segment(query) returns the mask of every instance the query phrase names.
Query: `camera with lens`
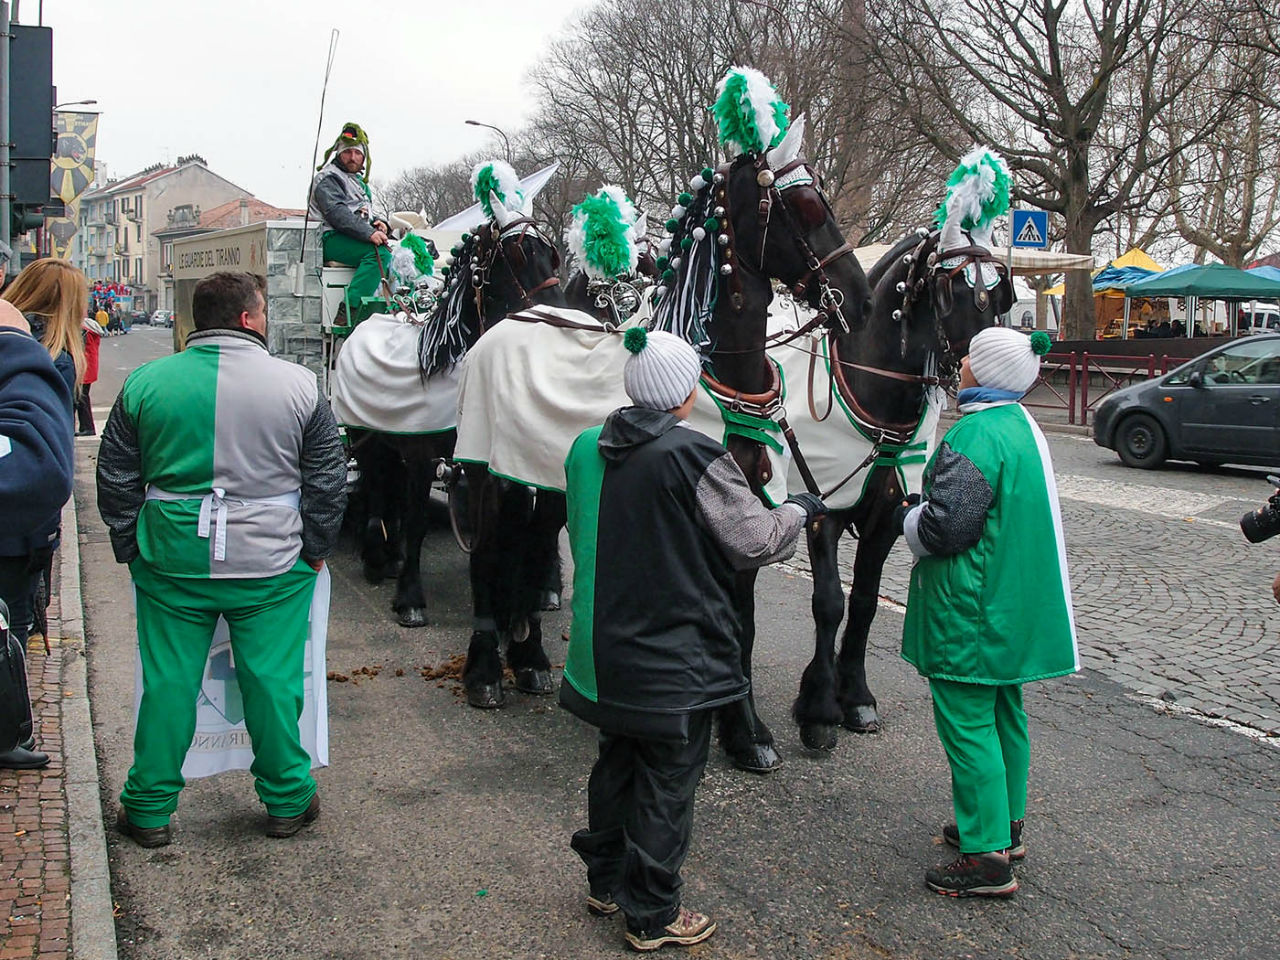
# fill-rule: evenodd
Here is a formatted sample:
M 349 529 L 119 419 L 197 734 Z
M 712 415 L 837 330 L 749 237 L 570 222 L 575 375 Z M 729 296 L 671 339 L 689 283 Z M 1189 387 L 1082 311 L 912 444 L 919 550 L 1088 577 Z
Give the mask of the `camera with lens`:
M 1262 542 L 1280 532 L 1280 489 L 1277 489 L 1264 506 L 1243 516 L 1240 521 L 1241 530 L 1248 541 L 1252 543 Z M 1267 480 L 1275 487 L 1280 488 L 1280 478 L 1268 475 Z

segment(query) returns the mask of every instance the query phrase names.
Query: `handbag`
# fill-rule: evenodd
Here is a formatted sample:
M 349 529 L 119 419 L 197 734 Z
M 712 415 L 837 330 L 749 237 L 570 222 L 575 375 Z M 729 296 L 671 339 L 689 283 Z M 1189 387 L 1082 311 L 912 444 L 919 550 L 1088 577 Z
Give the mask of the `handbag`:
M 0 753 L 9 752 L 32 736 L 33 722 L 28 690 L 23 645 L 9 629 L 9 614 L 7 606 L 0 599 Z

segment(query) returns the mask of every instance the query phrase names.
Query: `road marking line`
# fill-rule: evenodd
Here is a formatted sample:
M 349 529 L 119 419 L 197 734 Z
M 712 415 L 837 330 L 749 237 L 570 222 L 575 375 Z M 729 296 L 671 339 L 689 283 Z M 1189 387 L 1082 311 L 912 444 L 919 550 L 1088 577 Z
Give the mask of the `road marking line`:
M 1240 499 L 1235 497 L 1201 493 L 1165 487 L 1069 475 L 1058 475 L 1056 479 L 1060 498 L 1064 500 L 1138 512 L 1235 530 L 1237 525 L 1231 522 L 1196 516 Z
M 1159 713 L 1174 714 L 1192 719 L 1207 725 L 1222 728 L 1244 736 L 1252 740 L 1280 750 L 1280 738 L 1258 729 L 1223 718 L 1210 716 L 1192 708 L 1165 701 L 1159 698 L 1140 694 L 1126 694 L 1127 698 L 1146 704 Z

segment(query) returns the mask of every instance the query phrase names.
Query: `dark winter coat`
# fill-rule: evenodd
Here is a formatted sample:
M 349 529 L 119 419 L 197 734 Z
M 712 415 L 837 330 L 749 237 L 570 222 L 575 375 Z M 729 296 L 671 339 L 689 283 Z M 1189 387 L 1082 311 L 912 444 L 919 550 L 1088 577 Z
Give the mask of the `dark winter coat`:
M 743 673 L 733 592 L 735 573 L 789 557 L 805 521 L 803 509 L 790 505 L 771 510 L 762 504 L 725 448 L 667 413 L 631 407 L 613 412 L 603 426 L 585 431 L 575 442 L 566 461 L 568 525 L 575 566 L 572 631 L 559 702 L 582 719 L 611 733 L 660 739 L 687 739 L 689 713 L 715 707 L 746 696 L 750 686 Z
M 57 545 L 61 508 L 70 495 L 73 473 L 73 450 L 70 388 L 42 345 L 24 332 L 11 328 L 0 328 L 0 556 L 27 556 L 35 550 Z

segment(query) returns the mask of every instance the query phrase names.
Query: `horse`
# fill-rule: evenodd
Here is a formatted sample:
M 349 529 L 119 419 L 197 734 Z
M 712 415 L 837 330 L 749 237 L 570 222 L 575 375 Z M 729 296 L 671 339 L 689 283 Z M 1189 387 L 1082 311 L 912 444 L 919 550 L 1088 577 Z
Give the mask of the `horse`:
M 522 219 L 507 231 L 487 222 L 463 237 L 434 310 L 419 327 L 412 360 L 423 392 L 417 402 L 398 393 L 394 398 L 397 408 L 408 411 L 433 396 L 448 410 L 447 428 L 431 433 L 393 433 L 347 425 L 352 449 L 359 467 L 368 506 L 360 538 L 364 577 L 374 584 L 390 574 L 398 579 L 392 607 L 400 626 L 421 627 L 428 623 L 426 595 L 421 577 L 420 554 L 427 527 L 426 502 L 440 463 L 452 457 L 456 439 L 456 366 L 488 327 L 518 307 L 538 303 L 552 294 L 558 281 L 559 253 L 532 220 Z M 353 389 L 357 374 L 343 367 L 344 354 L 350 361 L 349 342 L 339 356 L 334 408 L 341 408 L 341 392 Z
M 881 725 L 876 701 L 867 683 L 865 661 L 868 633 L 875 614 L 884 563 L 898 535 L 891 518 L 907 493 L 918 493 L 921 474 L 933 445 L 943 386 L 952 379 L 973 335 L 993 323 L 1013 302 L 1012 287 L 1005 266 L 986 248 L 961 235 L 958 223 L 949 220 L 940 231 L 922 228 L 897 242 L 870 271 L 873 293 L 867 323 L 828 335 L 825 387 L 814 388 L 814 357 L 808 356 L 810 429 L 819 429 L 819 407 L 867 439 L 862 447 L 841 441 L 842 462 L 826 475 L 847 492 L 816 489 L 836 507 L 806 532 L 814 583 L 812 605 L 816 629 L 814 654 L 803 673 L 792 714 L 806 748 L 833 750 L 839 725 L 856 732 L 877 732 Z M 845 530 L 856 530 L 858 544 L 847 605 L 848 616 L 837 659 L 834 637 L 846 607 L 837 564 L 839 542 Z M 804 455 L 802 442 L 789 483 L 799 486 Z M 847 484 L 865 467 L 859 494 Z

